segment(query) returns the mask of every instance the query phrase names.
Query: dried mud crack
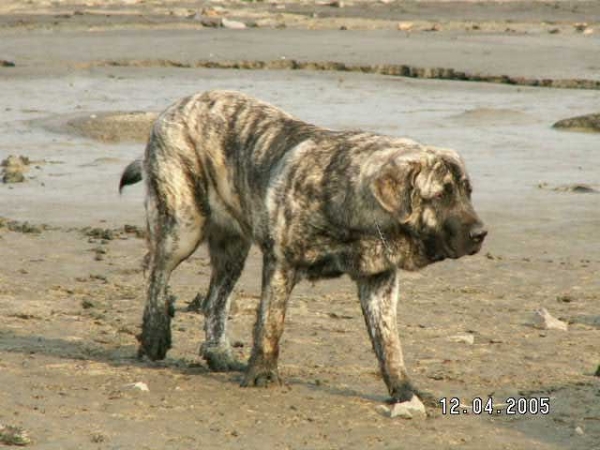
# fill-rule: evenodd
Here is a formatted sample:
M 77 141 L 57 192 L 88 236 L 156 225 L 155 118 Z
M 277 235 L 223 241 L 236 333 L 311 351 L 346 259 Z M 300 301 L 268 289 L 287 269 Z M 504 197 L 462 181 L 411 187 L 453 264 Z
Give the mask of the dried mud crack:
M 167 59 L 132 59 L 130 60 L 100 60 L 74 64 L 77 69 L 88 69 L 94 67 L 137 67 L 141 68 L 156 67 L 191 68 L 250 70 L 294 70 L 348 72 L 354 72 L 366 74 L 375 74 L 408 78 L 479 82 L 520 86 L 571 89 L 600 90 L 600 80 L 576 78 L 557 79 L 547 78 L 533 78 L 516 76 L 488 74 L 457 70 L 446 67 L 424 67 L 402 64 L 353 64 L 336 61 L 301 61 L 294 59 L 225 61 L 200 60 L 193 62 L 185 62 Z

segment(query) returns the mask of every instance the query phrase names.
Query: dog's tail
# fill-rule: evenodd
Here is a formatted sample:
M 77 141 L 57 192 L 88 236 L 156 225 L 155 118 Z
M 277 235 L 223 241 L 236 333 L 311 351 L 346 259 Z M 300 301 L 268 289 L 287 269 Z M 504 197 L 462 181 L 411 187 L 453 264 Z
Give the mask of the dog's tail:
M 121 177 L 119 185 L 119 193 L 121 193 L 124 186 L 137 183 L 142 180 L 143 168 L 141 159 L 136 159 L 125 168 Z

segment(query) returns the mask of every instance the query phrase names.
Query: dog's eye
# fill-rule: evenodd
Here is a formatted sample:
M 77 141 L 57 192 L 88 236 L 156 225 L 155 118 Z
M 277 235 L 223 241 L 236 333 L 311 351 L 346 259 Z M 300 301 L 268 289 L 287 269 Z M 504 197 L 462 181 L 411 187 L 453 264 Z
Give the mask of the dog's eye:
M 452 194 L 454 190 L 454 185 L 451 183 L 446 183 L 444 186 L 444 192 L 447 194 Z

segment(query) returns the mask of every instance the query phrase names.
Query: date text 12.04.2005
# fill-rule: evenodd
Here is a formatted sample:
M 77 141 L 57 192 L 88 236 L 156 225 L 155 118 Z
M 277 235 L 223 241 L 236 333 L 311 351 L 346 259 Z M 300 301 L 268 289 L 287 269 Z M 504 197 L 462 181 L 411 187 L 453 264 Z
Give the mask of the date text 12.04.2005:
M 508 397 L 503 401 L 497 401 L 491 397 L 484 399 L 475 396 L 470 402 L 463 402 L 457 397 L 443 397 L 438 402 L 441 406 L 443 415 L 502 415 L 548 415 L 550 412 L 550 397 Z

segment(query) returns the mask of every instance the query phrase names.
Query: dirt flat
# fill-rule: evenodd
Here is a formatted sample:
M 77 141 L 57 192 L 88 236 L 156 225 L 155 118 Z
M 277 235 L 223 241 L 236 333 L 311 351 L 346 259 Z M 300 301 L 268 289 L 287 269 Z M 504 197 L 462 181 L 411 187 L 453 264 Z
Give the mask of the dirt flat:
M 296 60 L 370 65 L 393 64 L 549 80 L 600 80 L 600 8 L 597 2 L 345 2 L 341 8 L 306 2 L 268 2 L 102 1 L 10 1 L 0 6 L 0 70 L 0 160 L 19 154 L 24 182 L 0 184 L 0 425 L 18 427 L 28 434 L 31 449 L 267 448 L 312 449 L 600 449 L 600 283 L 600 194 L 598 135 L 551 128 L 560 119 L 598 113 L 598 89 L 566 89 L 342 71 L 335 69 L 247 70 L 200 67 L 197 62 Z M 387 395 L 371 350 L 353 283 L 346 278 L 296 287 L 282 343 L 280 370 L 287 384 L 279 389 L 241 389 L 241 373 L 212 374 L 197 354 L 203 338 L 203 316 L 185 311 L 187 303 L 207 289 L 211 267 L 203 247 L 174 273 L 170 285 L 177 298 L 172 351 L 163 363 L 135 359 L 145 295 L 143 186 L 135 185 L 118 194 L 118 180 L 125 165 L 143 153 L 145 131 L 154 115 L 182 96 L 212 88 L 238 89 L 271 102 L 307 121 L 337 129 L 364 129 L 455 149 L 463 155 L 473 181 L 475 206 L 491 232 L 480 255 L 434 265 L 418 273 L 403 273 L 398 323 L 409 373 L 417 386 L 439 398 L 460 398 L 456 416 L 431 407 L 425 420 L 390 419 L 377 412 Z M 255 312 L 260 292 L 260 253 L 253 249 L 238 287 L 230 319 L 230 337 L 240 358 L 248 358 Z M 538 329 L 531 325 L 540 307 L 568 324 L 568 331 Z M 244 21 L 250 28 L 241 30 L 202 26 L 201 16 Z M 475 414 L 472 407 L 491 396 L 496 405 L 492 413 Z M 526 401 L 529 410 L 507 415 L 506 402 Z M 550 414 L 534 414 L 531 408 L 548 398 Z M 398 22 L 413 22 L 409 31 L 398 30 Z

